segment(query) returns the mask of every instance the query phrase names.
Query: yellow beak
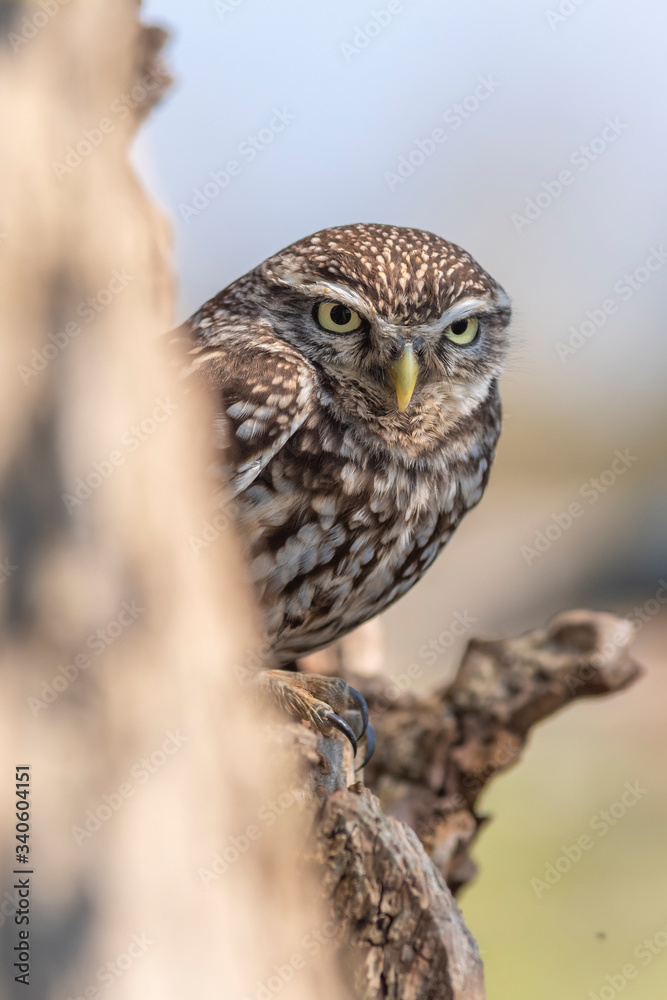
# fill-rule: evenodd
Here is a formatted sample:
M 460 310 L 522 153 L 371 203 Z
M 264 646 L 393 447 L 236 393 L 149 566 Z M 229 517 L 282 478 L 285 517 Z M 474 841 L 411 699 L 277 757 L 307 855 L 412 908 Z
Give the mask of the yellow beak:
M 389 365 L 389 374 L 396 391 L 398 407 L 402 413 L 407 409 L 413 394 L 419 371 L 418 363 L 415 357 L 412 345 L 408 344 L 404 348 L 400 358 Z

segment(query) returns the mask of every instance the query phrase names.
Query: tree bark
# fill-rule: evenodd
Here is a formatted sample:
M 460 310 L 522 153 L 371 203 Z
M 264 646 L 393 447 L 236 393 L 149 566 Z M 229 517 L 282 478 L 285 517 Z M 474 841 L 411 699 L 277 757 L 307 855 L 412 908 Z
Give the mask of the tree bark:
M 327 781 L 317 786 L 321 805 L 314 831 L 313 854 L 323 872 L 324 884 L 342 933 L 355 996 L 370 1000 L 426 1000 L 430 998 L 484 1000 L 482 963 L 475 943 L 465 925 L 453 895 L 477 873 L 470 851 L 480 830 L 488 819 L 475 811 L 479 795 L 490 780 L 519 761 L 531 728 L 576 698 L 620 692 L 639 676 L 639 669 L 628 652 L 633 633 L 631 623 L 609 614 L 575 609 L 556 616 L 548 625 L 515 639 L 471 640 L 452 684 L 429 695 L 406 694 L 389 702 L 383 694 L 388 684 L 381 678 L 350 677 L 366 693 L 377 738 L 377 752 L 365 772 L 369 787 L 336 788 L 330 772 L 340 754 L 333 756 L 327 746 L 334 740 L 319 740 L 319 753 L 328 760 Z

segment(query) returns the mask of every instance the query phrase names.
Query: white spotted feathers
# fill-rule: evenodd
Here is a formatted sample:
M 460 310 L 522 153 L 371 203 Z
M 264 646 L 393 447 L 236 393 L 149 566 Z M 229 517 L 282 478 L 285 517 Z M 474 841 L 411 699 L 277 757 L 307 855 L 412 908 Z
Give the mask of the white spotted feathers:
M 417 582 L 441 550 L 466 512 L 480 500 L 487 482 L 501 423 L 497 383 L 506 352 L 510 306 L 504 291 L 466 252 L 430 233 L 399 227 L 359 224 L 321 231 L 274 255 L 205 304 L 185 327 L 192 340 L 190 371 L 216 389 L 221 403 L 214 439 L 224 451 L 227 471 L 237 497 L 240 524 L 267 631 L 278 663 L 285 663 L 330 643 L 388 606 Z M 414 394 L 405 412 L 398 411 L 390 371 L 408 343 L 420 368 Z M 323 300 L 358 312 L 362 325 L 345 335 L 319 328 L 316 311 Z M 474 313 L 480 329 L 474 342 L 460 349 L 446 339 L 447 324 Z

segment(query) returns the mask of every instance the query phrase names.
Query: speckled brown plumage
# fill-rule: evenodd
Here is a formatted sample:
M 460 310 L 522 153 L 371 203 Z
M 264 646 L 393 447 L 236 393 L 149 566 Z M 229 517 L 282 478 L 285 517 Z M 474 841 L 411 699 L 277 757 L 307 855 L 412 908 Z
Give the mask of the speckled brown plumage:
M 464 250 L 428 232 L 365 223 L 321 231 L 274 255 L 205 304 L 185 326 L 193 338 L 191 369 L 220 391 L 221 432 L 231 425 L 227 462 L 240 507 L 240 519 L 267 632 L 280 665 L 330 643 L 388 606 L 417 582 L 444 546 L 465 513 L 479 501 L 486 485 L 500 429 L 500 405 L 497 383 L 505 354 L 510 307 L 504 291 Z M 406 412 L 400 412 L 389 371 L 409 345 L 420 371 Z M 361 328 L 347 333 L 330 332 L 318 326 L 317 307 L 323 301 L 339 303 L 360 316 Z M 480 329 L 473 343 L 461 347 L 443 335 L 450 324 L 475 315 Z

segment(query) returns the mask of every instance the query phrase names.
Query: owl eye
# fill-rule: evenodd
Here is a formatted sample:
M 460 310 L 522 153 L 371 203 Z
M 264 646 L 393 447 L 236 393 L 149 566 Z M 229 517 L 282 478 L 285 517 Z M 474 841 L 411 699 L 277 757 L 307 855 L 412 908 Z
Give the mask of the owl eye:
M 466 345 L 471 343 L 477 336 L 479 324 L 477 317 L 472 316 L 466 319 L 457 320 L 448 327 L 444 332 L 444 336 L 453 343 L 459 345 Z
M 362 324 L 362 320 L 358 313 L 344 304 L 333 302 L 322 302 L 315 308 L 315 316 L 320 326 L 327 331 L 342 334 L 352 332 L 360 328 Z

